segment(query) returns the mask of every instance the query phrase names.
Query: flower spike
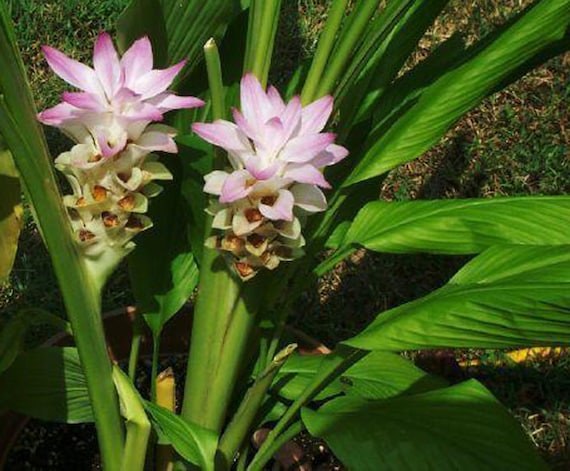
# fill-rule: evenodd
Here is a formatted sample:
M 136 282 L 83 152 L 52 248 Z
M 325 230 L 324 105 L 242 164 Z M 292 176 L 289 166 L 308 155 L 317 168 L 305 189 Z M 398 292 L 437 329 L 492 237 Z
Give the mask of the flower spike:
M 241 79 L 240 90 L 241 110 L 233 109 L 234 122 L 219 120 L 212 123 L 196 123 L 191 127 L 203 140 L 227 150 L 231 168 L 226 170 L 217 170 L 205 176 L 204 192 L 219 198 L 208 210 L 214 217 L 213 227 L 221 232 L 207 243 L 228 254 L 231 264 L 243 280 L 250 279 L 262 268 L 275 269 L 283 260 L 291 260 L 301 256 L 304 242 L 301 232 L 301 222 L 308 214 L 326 210 L 327 202 L 322 190 L 330 187 L 323 174 L 323 167 L 335 164 L 347 156 L 349 151 L 334 143 L 335 134 L 322 132 L 333 110 L 333 99 L 328 95 L 304 107 L 298 96 L 285 103 L 274 86 L 265 91 L 255 76 L 247 74 Z
M 77 142 L 72 149 L 56 158 L 56 167 L 65 174 L 74 193 L 64 197 L 78 242 L 88 259 L 103 266 L 103 271 L 109 271 L 134 245 L 130 240 L 138 233 L 152 226 L 152 221 L 144 215 L 148 207 L 148 199 L 161 191 L 155 181 L 172 179 L 171 175 L 152 152 L 177 153 L 174 128 L 155 123 L 162 121 L 164 113 L 174 109 L 193 108 L 204 104 L 199 98 L 176 96 L 167 89 L 183 66 L 182 62 L 164 70 L 154 69 L 151 43 L 147 37 L 139 38 L 120 58 L 109 34 L 103 31 L 95 42 L 92 67 L 73 60 L 58 50 L 48 46 L 43 48 L 48 64 L 57 75 L 80 91 L 64 92 L 61 103 L 40 113 L 37 118 L 44 124 L 61 128 Z

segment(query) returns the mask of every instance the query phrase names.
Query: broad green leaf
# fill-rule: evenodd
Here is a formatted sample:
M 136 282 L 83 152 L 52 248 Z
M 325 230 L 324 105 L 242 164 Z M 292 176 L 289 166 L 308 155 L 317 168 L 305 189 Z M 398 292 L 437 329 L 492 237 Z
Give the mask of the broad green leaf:
M 491 40 L 483 42 L 482 46 L 475 45 L 466 54 L 470 59 L 449 71 L 427 88 L 416 103 L 408 107 L 389 129 L 370 147 L 346 181 L 346 186 L 379 175 L 418 156 L 438 141 L 455 121 L 484 98 L 502 86 L 537 65 L 537 56 L 543 59 L 561 51 L 561 41 L 567 50 L 569 37 L 565 37 L 570 19 L 570 3 L 566 0 L 540 0 Z
M 21 225 L 22 208 L 20 198 L 20 185 L 18 175 L 11 155 L 9 151 L 4 149 L 0 135 L 0 282 L 8 277 L 13 265 L 17 249 Z
M 227 26 L 234 16 L 240 12 L 242 8 L 238 0 L 190 0 L 182 1 L 160 0 L 133 0 L 119 18 L 117 27 L 120 47 L 123 51 L 135 40 L 144 35 L 149 35 L 157 52 L 157 59 L 163 67 L 167 63 L 173 64 L 184 59 L 188 61 L 188 65 L 182 73 L 189 74 L 202 59 L 202 48 L 205 42 L 212 36 L 219 40 L 224 33 Z
M 570 245 L 549 247 L 519 246 L 497 246 L 489 249 L 470 262 L 451 279 L 448 284 L 427 296 L 382 313 L 361 333 L 343 343 L 362 349 L 394 351 L 445 347 L 458 348 L 498 348 L 520 346 L 551 345 L 570 345 Z
M 352 366 L 337 379 L 316 396 L 315 400 L 322 400 L 343 393 L 350 396 L 356 396 L 371 399 L 383 399 L 398 395 L 427 390 L 445 386 L 446 382 L 441 379 L 427 374 L 399 355 L 388 352 L 377 351 L 370 353 Z M 318 371 L 323 360 L 323 356 L 308 356 L 294 355 L 282 366 L 271 389 L 286 399 L 293 400 L 299 396 Z
M 0 407 L 16 411 L 43 420 L 71 423 L 93 422 L 93 414 L 87 388 L 85 377 L 82 370 L 77 350 L 70 347 L 51 347 L 36 349 L 22 354 L 13 362 L 9 369 L 0 374 Z
M 368 31 L 336 93 L 342 104 L 341 122 L 343 126 L 352 124 L 353 120 L 359 122 L 372 110 L 391 82 L 395 78 L 407 59 L 417 46 L 419 40 L 437 17 L 449 0 L 399 0 L 390 2 L 378 17 L 370 24 Z M 361 103 L 363 96 L 365 100 Z
M 130 275 L 138 307 L 154 334 L 158 335 L 167 321 L 176 314 L 188 299 L 197 284 L 199 274 L 188 235 L 188 207 L 180 192 L 181 181 L 166 182 L 164 190 L 153 202 L 149 211 L 149 215 L 153 221 L 153 228 L 137 237 L 137 247 L 129 257 L 129 265 Z M 180 174 L 180 162 L 171 157 L 164 160 L 173 174 Z
M 379 401 L 370 401 L 354 397 L 338 398 L 326 404 L 317 411 L 303 409 L 302 418 L 311 434 L 324 439 L 339 459 L 350 469 L 356 471 L 385 471 L 421 470 L 456 471 L 487 471 L 504 470 L 535 471 L 548 469 L 517 422 L 501 404 L 477 381 L 472 380 L 458 385 L 417 395 L 405 396 Z
M 528 197 L 398 202 L 377 201 L 369 203 L 361 210 L 340 242 L 338 233 L 327 243 L 329 247 L 337 247 L 360 245 L 375 251 L 394 253 L 425 252 L 447 254 L 463 254 L 478 253 L 493 245 L 508 244 L 541 245 L 557 245 L 570 244 L 570 234 L 567 229 L 570 218 L 570 196 L 554 196 L 550 197 Z
M 217 438 L 214 432 L 184 420 L 173 412 L 149 402 L 145 402 L 145 408 L 149 412 L 153 425 L 159 436 L 161 442 L 170 443 L 181 456 L 204 470 L 213 470 L 213 466 L 217 443 Z
M 25 309 L 20 311 L 6 323 L 0 333 L 0 373 L 6 370 L 13 362 L 24 348 L 25 337 L 32 327 L 41 326 L 39 325 L 54 327 L 58 330 L 64 332 L 71 334 L 71 329 L 68 323 L 59 317 L 40 309 Z

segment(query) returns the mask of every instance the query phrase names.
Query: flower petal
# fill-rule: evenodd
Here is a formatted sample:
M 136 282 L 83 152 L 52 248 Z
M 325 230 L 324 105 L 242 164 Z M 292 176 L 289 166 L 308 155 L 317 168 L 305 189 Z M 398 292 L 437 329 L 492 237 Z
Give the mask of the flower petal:
M 123 72 L 126 86 L 132 89 L 133 84 L 142 76 L 151 71 L 153 67 L 153 59 L 152 46 L 149 38 L 145 36 L 135 41 L 122 57 L 120 63 L 121 68 Z
M 209 194 L 220 195 L 222 190 L 223 184 L 230 174 L 228 172 L 216 170 L 204 176 L 205 183 L 203 191 Z
M 295 205 L 309 212 L 319 212 L 327 209 L 327 204 L 326 197 L 319 188 L 313 185 L 305 184 L 298 184 L 293 186 L 290 190 L 294 197 L 295 201 Z
M 276 115 L 280 115 L 284 110 L 286 106 L 283 100 L 278 91 L 274 86 L 269 86 L 267 93 L 267 97 L 273 109 L 273 113 Z
M 100 133 L 96 133 L 95 138 L 102 156 L 106 158 L 109 158 L 114 156 L 121 152 L 125 147 L 127 143 L 127 136 L 124 132 L 115 143 L 110 143 L 107 138 L 103 133 L 99 132 Z
M 103 112 L 108 111 L 107 106 L 101 102 L 100 96 L 89 93 L 81 92 L 64 92 L 62 96 L 63 101 L 77 108 L 98 112 Z
M 151 98 L 165 91 L 169 87 L 176 76 L 185 65 L 186 61 L 182 61 L 177 64 L 166 69 L 156 69 L 146 73 L 134 82 L 131 88 L 137 93 L 141 95 L 143 99 Z
M 278 193 L 278 197 L 272 205 L 264 204 L 262 199 L 259 205 L 259 210 L 266 218 L 273 220 L 278 220 L 293 221 L 293 213 L 294 197 L 290 191 L 282 189 Z
M 333 96 L 325 96 L 303 108 L 302 113 L 302 117 L 301 134 L 320 133 L 325 126 L 333 110 Z
M 308 162 L 316 157 L 320 153 L 333 143 L 336 136 L 332 133 L 321 133 L 317 134 L 313 134 L 305 135 L 294 138 L 288 142 L 282 151 L 280 157 L 283 160 L 289 162 L 301 163 Z
M 261 129 L 268 120 L 274 116 L 272 112 L 273 108 L 271 101 L 266 94 L 257 78 L 253 74 L 249 73 L 242 78 L 240 86 L 240 94 L 241 110 L 245 118 L 253 128 L 257 130 Z
M 337 163 L 346 157 L 349 153 L 347 149 L 339 145 L 335 144 L 331 144 L 312 161 L 311 164 L 319 168 L 336 164 Z
M 319 186 L 323 188 L 331 188 L 331 186 L 325 179 L 321 171 L 309 163 L 302 165 L 292 165 L 288 166 L 286 172 L 284 173 L 284 177 L 300 183 L 305 183 Z
M 142 134 L 142 136 L 133 144 L 139 147 L 145 149 L 150 152 L 155 151 L 160 151 L 170 153 L 177 153 L 177 147 L 175 142 L 171 136 L 165 133 L 156 131 L 150 131 Z
M 203 100 L 190 96 L 178 96 L 170 92 L 166 92 L 158 95 L 147 102 L 158 108 L 162 112 L 166 112 L 175 109 L 189 109 L 204 106 L 205 102 Z
M 56 126 L 62 125 L 64 122 L 72 120 L 77 119 L 77 114 L 78 110 L 74 107 L 67 103 L 61 103 L 51 108 L 49 108 L 39 113 L 38 113 L 37 117 L 40 122 L 47 125 Z
M 118 54 L 108 33 L 103 32 L 98 37 L 94 47 L 94 51 L 93 62 L 95 71 L 108 99 L 111 100 L 115 94 L 115 90 L 120 87 L 121 72 Z
M 72 59 L 68 57 L 60 51 L 49 46 L 43 46 L 42 49 L 45 55 L 47 61 L 52 70 L 65 81 L 78 88 L 91 93 L 99 94 L 103 94 L 103 90 L 94 70 L 86 65 Z
M 203 139 L 210 143 L 221 147 L 230 152 L 241 153 L 251 153 L 252 149 L 247 138 L 239 128 L 233 123 L 223 120 L 217 120 L 212 123 L 194 123 L 191 129 Z
M 244 170 L 238 170 L 231 173 L 226 179 L 221 189 L 220 200 L 221 203 L 230 203 L 246 197 L 251 192 L 251 187 L 247 182 L 252 178 L 248 171 Z

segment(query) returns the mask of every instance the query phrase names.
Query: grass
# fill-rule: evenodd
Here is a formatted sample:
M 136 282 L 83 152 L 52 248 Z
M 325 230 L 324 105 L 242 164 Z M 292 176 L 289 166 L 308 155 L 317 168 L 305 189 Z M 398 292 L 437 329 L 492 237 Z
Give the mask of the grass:
M 481 197 L 500 195 L 560 194 L 570 192 L 570 143 L 567 105 L 570 92 L 570 54 L 552 60 L 485 102 L 458 122 L 441 143 L 420 158 L 392 173 L 381 189 L 385 199 Z M 466 261 L 467 257 L 415 256 L 370 254 L 362 249 L 310 288 L 297 305 L 293 321 L 306 331 L 330 344 L 354 334 L 383 310 L 422 296 L 445 283 Z M 536 359 L 521 365 L 497 363 L 495 352 L 466 352 L 486 360 L 480 368 L 467 370 L 464 374 L 482 379 L 520 420 L 532 439 L 556 469 L 570 469 L 570 358 L 567 354 L 545 359 Z M 41 44 L 50 44 L 81 60 L 90 60 L 93 38 L 102 29 L 112 30 L 114 20 L 127 0 L 60 1 L 0 0 L 11 6 L 17 33 L 39 109 L 56 104 L 65 84 L 48 71 L 40 50 Z M 64 313 L 47 253 L 28 213 L 22 236 L 18 257 L 9 283 L 0 290 L 0 310 L 9 315 L 22 307 L 39 305 L 56 313 Z M 440 42 L 460 29 L 470 42 L 486 34 L 516 11 L 529 4 L 529 0 L 483 0 L 476 2 L 453 0 L 438 21 L 422 40 L 412 60 L 418 62 Z M 284 3 L 285 12 L 277 44 L 279 67 L 272 71 L 273 80 L 281 84 L 295 66 L 310 54 L 326 18 L 326 0 L 300 0 Z M 126 273 L 120 269 L 110 282 L 105 298 L 104 309 L 110 309 L 133 302 Z M 48 130 L 49 144 L 55 156 L 70 144 L 56 131 Z

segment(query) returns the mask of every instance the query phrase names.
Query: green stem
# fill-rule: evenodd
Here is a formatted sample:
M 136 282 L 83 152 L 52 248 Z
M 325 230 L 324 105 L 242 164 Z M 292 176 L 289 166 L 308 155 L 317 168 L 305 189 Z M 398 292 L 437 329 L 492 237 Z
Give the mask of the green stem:
M 291 344 L 277 354 L 265 370 L 260 374 L 246 394 L 236 413 L 220 440 L 218 448 L 218 463 L 222 469 L 229 469 L 233 461 L 236 454 L 250 431 L 251 427 L 268 390 L 280 368 L 295 350 L 298 346 L 295 344 Z
M 239 370 L 239 366 L 243 359 L 255 320 L 256 306 L 242 282 L 230 274 L 222 257 L 215 250 L 205 249 L 200 276 L 200 289 L 195 308 L 182 413 L 183 418 L 215 431 L 221 431 Z M 253 285 L 255 280 L 247 283 Z
M 269 460 L 288 442 L 298 435 L 304 430 L 304 426 L 301 421 L 295 422 L 286 430 L 280 435 L 272 441 L 270 445 L 266 447 L 262 446 L 247 469 L 247 471 L 262 471 Z M 266 441 L 262 444 L 265 445 Z
M 151 390 L 150 397 L 152 402 L 155 404 L 157 396 L 156 383 L 158 375 L 158 368 L 160 349 L 160 342 L 161 340 L 160 333 L 156 334 L 153 334 L 153 349 L 152 353 L 151 376 Z
M 216 250 L 204 249 L 202 259 L 200 274 L 200 289 L 195 308 L 181 417 L 218 432 L 222 427 L 238 373 L 238 367 L 243 358 L 255 319 L 256 307 L 244 293 L 242 282 L 229 272 L 224 260 Z M 208 76 L 211 87 L 212 103 L 219 103 L 213 109 L 213 120 L 222 118 L 225 112 L 221 85 L 222 80 L 215 49 L 209 48 L 208 53 L 213 55 L 207 63 Z
M 251 47 L 252 62 L 250 71 L 258 78 L 264 88 L 266 85 L 268 72 L 270 65 L 273 52 L 273 48 L 279 17 L 279 13 L 281 0 L 264 0 L 255 2 L 255 8 L 261 11 L 261 19 L 258 24 L 256 15 L 255 22 L 259 28 Z M 253 30 L 249 29 L 248 34 Z
M 133 322 L 133 334 L 131 342 L 131 347 L 129 357 L 128 370 L 128 374 L 133 383 L 136 379 L 136 372 L 140 351 L 140 347 L 143 335 L 143 320 L 141 315 L 137 312 L 135 312 Z
M 88 271 L 85 258 L 79 253 L 53 172 L 52 163 L 43 134 L 36 120 L 36 111 L 9 19 L 4 7 L 0 1 L 0 92 L 2 96 L 0 102 L 0 131 L 6 140 L 27 190 L 28 197 L 34 208 L 38 223 L 48 249 L 74 335 L 86 381 L 94 416 L 103 464 L 105 471 L 120 470 L 124 439 L 117 395 L 113 384 L 111 363 L 108 355 L 101 316 L 100 293 L 92 276 Z
M 141 398 L 130 380 L 121 370 L 118 366 L 114 366 L 113 371 L 113 378 L 119 394 L 121 403 L 121 408 L 125 417 L 127 430 L 125 447 L 122 462 L 121 471 L 143 471 L 145 465 L 146 453 L 150 434 L 151 426 L 144 409 Z
M 217 45 L 214 39 L 210 38 L 206 43 L 204 47 L 204 53 L 208 76 L 209 86 L 212 102 L 212 112 L 215 119 L 223 119 L 226 113 L 225 94 L 222 76 L 221 64 Z
M 293 422 L 302 407 L 309 403 L 312 399 L 335 379 L 345 371 L 357 361 L 364 357 L 368 352 L 354 349 L 341 344 L 337 350 L 336 355 L 325 356 L 321 369 L 315 375 L 300 395 L 287 410 L 268 435 L 249 467 L 247 471 L 260 470 L 266 461 L 262 462 L 263 459 L 269 459 L 272 455 L 268 453 L 272 448 L 275 441 L 281 439 L 280 437 L 288 426 Z
M 335 39 L 346 13 L 348 0 L 338 0 L 333 2 L 332 6 L 329 12 L 325 27 L 319 39 L 317 48 L 309 70 L 301 96 L 302 103 L 305 105 L 320 97 L 316 93 L 335 43 Z
M 355 47 L 361 39 L 362 32 L 364 31 L 369 21 L 376 11 L 379 3 L 377 0 L 366 0 L 357 4 L 349 27 L 345 29 L 341 38 L 339 38 L 338 45 L 335 49 L 330 62 L 327 66 L 325 74 L 321 78 L 314 98 L 318 98 L 331 93 L 336 82 L 342 73 L 351 56 L 354 52 Z

